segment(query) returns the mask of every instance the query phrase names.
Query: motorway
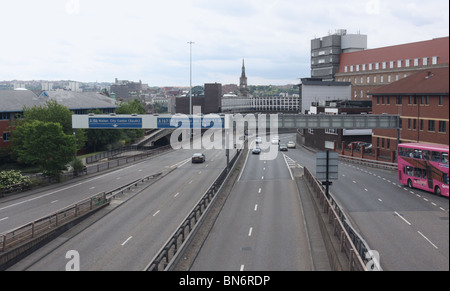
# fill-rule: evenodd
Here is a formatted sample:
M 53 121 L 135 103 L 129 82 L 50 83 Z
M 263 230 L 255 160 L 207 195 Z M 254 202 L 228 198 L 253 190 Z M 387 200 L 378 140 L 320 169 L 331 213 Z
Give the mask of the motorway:
M 10 229 L 12 221 L 21 220 L 13 213 L 26 209 L 30 211 L 35 208 L 36 216 L 42 216 L 45 207 L 54 207 L 51 201 L 57 200 L 69 203 L 70 199 L 65 198 L 71 194 L 85 193 L 86 197 L 101 191 L 115 189 L 118 179 L 122 185 L 138 178 L 163 170 L 174 169 L 171 173 L 118 207 L 122 201 L 118 200 L 113 201 L 112 205 L 115 209 L 80 233 L 69 239 L 63 235 L 57 239 L 57 246 L 49 251 L 45 248 L 39 250 L 32 255 L 37 258 L 32 262 L 25 260 L 13 266 L 10 270 L 64 270 L 68 260 L 64 257 L 69 250 L 77 250 L 80 255 L 80 269 L 85 271 L 96 270 L 143 270 L 157 252 L 197 203 L 226 165 L 225 150 L 203 150 L 208 160 L 202 164 L 191 164 L 190 160 L 193 153 L 199 150 L 179 150 L 169 153 L 88 179 L 68 185 L 63 186 L 41 193 L 8 203 L 1 204 L 1 214 L 10 217 L 0 222 L 4 229 Z M 81 197 L 75 197 L 74 201 L 79 201 Z M 27 219 L 34 218 L 27 215 Z
M 275 160 L 266 160 L 264 151 L 260 155 L 252 155 L 250 150 L 248 157 L 240 176 L 228 198 L 225 205 L 208 238 L 204 244 L 191 270 L 196 271 L 303 271 L 312 270 L 312 263 L 311 252 L 298 190 L 283 155 L 280 152 Z
M 63 236 L 58 239 L 58 246 L 51 250 L 45 249 L 36 252 L 36 261 L 13 265 L 12 270 L 64 270 L 67 260 L 65 256 L 67 251 L 76 250 L 80 253 L 81 270 L 142 270 L 149 262 L 199 200 L 225 166 L 225 150 L 203 150 L 207 158 L 206 164 L 190 164 L 190 158 L 196 150 L 178 150 L 114 170 L 43 190 L 38 193 L 9 201 L 0 200 L 0 232 L 22 225 L 96 193 L 112 190 L 134 180 L 163 171 L 174 169 L 171 173 L 123 204 L 107 215 L 83 231 L 70 239 Z M 193 267 L 196 270 L 311 270 L 311 260 L 308 256 L 310 250 L 297 188 L 290 174 L 283 154 L 271 161 L 264 161 L 250 154 L 240 176 Z M 330 188 L 331 194 L 340 204 L 354 228 L 358 231 L 371 249 L 379 252 L 381 267 L 385 270 L 449 270 L 449 199 L 399 185 L 396 172 L 344 163 L 339 163 L 339 178 Z M 315 153 L 300 147 L 284 153 L 287 157 L 315 173 Z M 282 134 L 281 139 L 284 143 L 295 138 L 295 134 Z

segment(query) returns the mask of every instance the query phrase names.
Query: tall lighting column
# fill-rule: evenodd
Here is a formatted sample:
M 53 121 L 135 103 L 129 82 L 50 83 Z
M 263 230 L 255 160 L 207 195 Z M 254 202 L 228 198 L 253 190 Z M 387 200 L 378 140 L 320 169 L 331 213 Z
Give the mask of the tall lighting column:
M 190 45 L 190 106 L 189 111 L 191 116 L 193 114 L 192 111 L 192 45 L 196 43 L 193 42 L 191 41 L 187 43 Z

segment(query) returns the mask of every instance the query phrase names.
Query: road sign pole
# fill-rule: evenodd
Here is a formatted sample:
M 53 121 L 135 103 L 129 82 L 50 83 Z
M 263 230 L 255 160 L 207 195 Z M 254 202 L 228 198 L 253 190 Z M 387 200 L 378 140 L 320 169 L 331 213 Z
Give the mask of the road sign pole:
M 327 151 L 326 166 L 326 196 L 328 200 L 329 198 L 329 183 L 330 185 L 329 180 L 329 151 Z

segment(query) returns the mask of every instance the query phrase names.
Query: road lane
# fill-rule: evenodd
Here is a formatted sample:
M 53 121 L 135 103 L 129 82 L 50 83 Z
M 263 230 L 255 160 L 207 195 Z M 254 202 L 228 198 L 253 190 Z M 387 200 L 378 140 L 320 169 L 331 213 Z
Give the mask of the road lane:
M 385 270 L 449 270 L 449 217 L 448 212 L 449 204 L 448 198 L 438 197 L 430 193 L 415 189 L 410 189 L 398 183 L 396 171 L 378 169 L 347 163 L 339 162 L 339 180 L 335 180 L 330 188 L 331 193 L 343 208 L 352 224 L 358 231 L 372 249 L 377 250 L 380 254 L 381 267 Z M 313 174 L 315 171 L 315 154 L 302 148 L 298 148 L 287 153 L 290 158 L 307 167 Z
M 297 186 L 292 179 L 283 156 L 280 152 L 276 160 L 268 161 L 262 161 L 259 156 L 250 154 L 242 174 L 232 190 L 211 232 L 196 259 L 191 270 L 196 271 L 267 271 L 310 270 L 312 265 Z
M 80 253 L 81 263 L 81 270 L 142 270 L 159 250 L 197 203 L 225 166 L 225 155 L 223 150 L 211 150 L 205 151 L 210 158 L 205 164 L 180 163 L 177 169 L 116 209 L 81 233 L 72 238 L 31 266 L 28 270 L 63 270 L 66 263 L 65 253 L 70 250 L 76 250 Z

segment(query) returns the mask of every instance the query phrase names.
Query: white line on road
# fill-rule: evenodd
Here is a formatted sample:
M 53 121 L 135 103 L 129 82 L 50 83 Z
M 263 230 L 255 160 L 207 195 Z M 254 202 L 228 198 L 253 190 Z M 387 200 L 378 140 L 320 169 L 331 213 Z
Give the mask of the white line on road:
M 264 180 L 264 176 L 262 176 L 262 180 Z
M 153 213 L 153 217 L 155 217 L 160 211 L 159 209 L 154 215 Z
M 252 234 L 253 227 L 252 229 L 252 226 L 249 230 L 248 236 L 250 237 Z
M 263 188 L 259 188 L 258 194 L 259 193 L 261 193 L 262 189 Z
M 59 201 L 57 200 L 55 200 L 50 203 L 53 204 Z
M 92 190 L 95 189 L 95 186 L 94 186 L 88 189 Z
M 244 265 L 242 265 L 241 264 L 240 271 L 244 271 Z
M 130 240 L 132 239 L 132 236 L 131 236 L 121 244 L 123 246 Z
M 424 235 L 419 231 L 417 231 L 422 237 L 428 241 L 431 245 L 437 249 L 439 248 L 433 243 Z
M 175 194 L 174 197 L 177 197 L 180 193 L 179 192 Z
M 382 202 L 382 200 L 378 198 L 379 201 Z
M 3 221 L 9 219 L 9 217 L 5 217 L 5 218 L 0 219 L 0 221 Z
M 258 205 L 257 203 L 254 208 L 254 211 L 257 211 Z
M 409 225 L 411 225 L 411 223 L 401 216 L 398 212 L 394 212 L 394 213 L 407 223 Z
M 193 180 L 192 180 L 188 183 L 191 184 L 192 184 Z

